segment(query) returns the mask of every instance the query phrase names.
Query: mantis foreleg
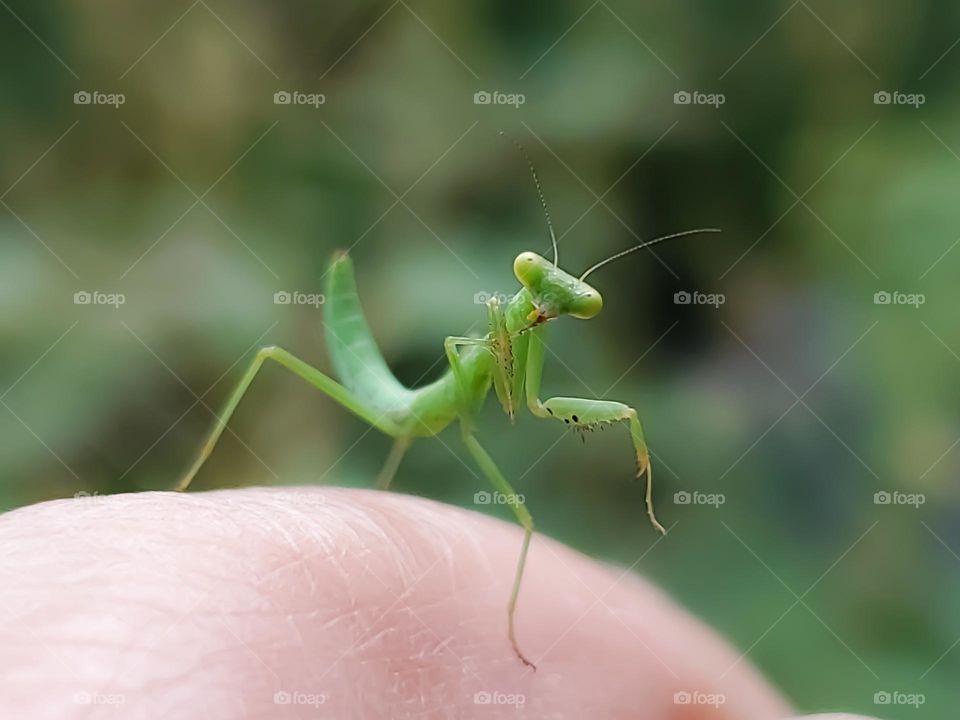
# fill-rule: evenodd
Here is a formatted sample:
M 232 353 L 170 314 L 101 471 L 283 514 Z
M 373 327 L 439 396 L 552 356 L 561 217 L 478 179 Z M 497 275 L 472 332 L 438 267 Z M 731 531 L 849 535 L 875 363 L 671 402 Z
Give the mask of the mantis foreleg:
M 667 533 L 655 516 L 652 499 L 652 473 L 649 454 L 636 410 L 620 402 L 580 398 L 556 397 L 543 401 L 538 398 L 544 358 L 544 345 L 538 329 L 529 333 L 526 369 L 526 392 L 529 409 L 536 416 L 560 420 L 577 429 L 586 430 L 605 423 L 624 422 L 628 424 L 636 455 L 638 469 L 637 476 L 646 475 L 646 489 L 645 498 L 648 515 L 655 528 L 662 533 Z
M 508 329 L 506 320 L 498 298 L 493 296 L 487 303 L 489 329 L 489 348 L 495 359 L 491 372 L 494 389 L 504 411 L 513 423 L 520 400 L 515 381 L 516 367 L 514 352 L 514 343 Z

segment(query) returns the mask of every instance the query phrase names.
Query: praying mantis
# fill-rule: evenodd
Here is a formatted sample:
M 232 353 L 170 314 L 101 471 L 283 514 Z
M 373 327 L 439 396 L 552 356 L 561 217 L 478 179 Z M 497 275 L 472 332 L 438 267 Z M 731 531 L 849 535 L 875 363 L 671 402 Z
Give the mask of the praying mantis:
M 534 417 L 560 421 L 576 430 L 589 430 L 616 422 L 628 426 L 637 464 L 637 477 L 646 476 L 645 505 L 650 522 L 661 533 L 667 532 L 656 518 L 652 498 L 652 474 L 649 453 L 636 409 L 626 404 L 610 400 L 569 397 L 539 398 L 545 356 L 544 334 L 547 323 L 565 315 L 584 320 L 596 317 L 603 305 L 602 296 L 584 280 L 599 268 L 630 253 L 673 238 L 720 230 L 708 228 L 677 233 L 641 243 L 595 264 L 576 278 L 559 267 L 556 237 L 536 170 L 521 147 L 531 172 L 546 219 L 553 250 L 552 262 L 532 251 L 521 252 L 513 262 L 513 272 L 521 287 L 506 303 L 493 296 L 486 303 L 488 331 L 484 337 L 448 336 L 443 345 L 449 368 L 438 380 L 419 388 L 406 388 L 391 372 L 372 335 L 359 300 L 351 259 L 344 250 L 334 254 L 326 274 L 324 330 L 328 350 L 338 381 L 278 346 L 261 347 L 226 403 L 193 465 L 175 488 L 185 491 L 212 451 L 249 386 L 267 360 L 280 364 L 395 441 L 376 482 L 376 488 L 387 489 L 413 439 L 434 436 L 458 420 L 464 445 L 483 475 L 504 498 L 524 531 L 507 610 L 508 639 L 517 658 L 535 671 L 536 667 L 521 650 L 515 634 L 514 616 L 534 526 L 532 515 L 474 434 L 475 419 L 492 387 L 504 411 L 512 421 L 524 403 Z

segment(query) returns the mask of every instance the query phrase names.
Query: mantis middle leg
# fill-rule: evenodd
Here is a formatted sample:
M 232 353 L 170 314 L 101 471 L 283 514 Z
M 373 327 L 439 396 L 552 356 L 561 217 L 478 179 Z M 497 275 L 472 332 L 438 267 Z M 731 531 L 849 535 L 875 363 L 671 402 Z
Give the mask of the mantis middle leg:
M 458 395 L 461 406 L 461 430 L 464 443 L 476 463 L 496 492 L 501 493 L 524 530 L 524 534 L 507 609 L 508 637 L 515 653 L 522 662 L 535 670 L 535 666 L 521 651 L 516 639 L 514 618 L 519 592 L 534 528 L 533 519 L 520 497 L 506 479 L 490 456 L 472 434 L 469 413 L 469 390 L 463 382 L 463 372 L 455 345 L 483 342 L 468 338 L 451 338 L 445 340 L 445 348 L 458 385 Z

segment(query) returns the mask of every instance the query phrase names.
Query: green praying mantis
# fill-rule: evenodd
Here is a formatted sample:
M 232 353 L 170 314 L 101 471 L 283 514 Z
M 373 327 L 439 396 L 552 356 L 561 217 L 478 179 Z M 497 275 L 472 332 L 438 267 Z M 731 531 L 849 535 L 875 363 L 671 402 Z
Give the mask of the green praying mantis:
M 513 420 L 524 402 L 533 416 L 562 422 L 576 430 L 589 430 L 616 422 L 628 426 L 637 462 L 637 477 L 646 476 L 645 503 L 650 522 L 661 533 L 667 532 L 655 516 L 652 498 L 652 475 L 649 453 L 637 411 L 629 405 L 609 400 L 568 397 L 540 398 L 546 323 L 565 315 L 580 319 L 592 319 L 603 307 L 601 294 L 584 280 L 595 270 L 628 254 L 673 238 L 719 230 L 711 228 L 685 231 L 641 243 L 593 265 L 576 278 L 559 267 L 556 237 L 536 170 L 520 146 L 531 172 L 545 214 L 553 251 L 552 262 L 534 252 L 521 252 L 514 261 L 513 271 L 522 288 L 505 303 L 493 296 L 486 302 L 488 331 L 484 337 L 448 336 L 443 343 L 449 368 L 438 380 L 418 388 L 406 388 L 390 370 L 373 337 L 360 304 L 351 260 L 346 252 L 335 252 L 326 274 L 325 337 L 332 364 L 339 382 L 278 346 L 261 347 L 226 403 L 194 464 L 175 488 L 185 491 L 214 448 L 236 408 L 266 360 L 280 364 L 395 441 L 375 484 L 379 489 L 387 489 L 414 438 L 435 436 L 454 421 L 459 421 L 462 440 L 479 469 L 514 512 L 524 532 L 507 609 L 508 638 L 518 659 L 535 670 L 535 665 L 523 654 L 516 639 L 514 616 L 534 526 L 532 515 L 474 434 L 474 420 L 492 387 L 505 413 Z

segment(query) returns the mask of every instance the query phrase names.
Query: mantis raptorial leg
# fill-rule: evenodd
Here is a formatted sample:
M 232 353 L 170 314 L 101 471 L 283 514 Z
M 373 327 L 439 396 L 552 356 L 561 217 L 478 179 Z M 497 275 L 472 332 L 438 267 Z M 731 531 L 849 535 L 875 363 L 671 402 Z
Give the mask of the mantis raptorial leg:
M 526 384 L 527 402 L 531 413 L 539 417 L 557 419 L 577 429 L 586 430 L 605 424 L 616 422 L 627 422 L 636 454 L 637 476 L 645 475 L 646 479 L 645 502 L 650 521 L 659 532 L 665 534 L 666 530 L 656 517 L 652 497 L 652 471 L 648 450 L 636 410 L 628 405 L 614 401 L 566 397 L 554 397 L 542 402 L 538 399 L 544 358 L 544 344 L 539 330 L 533 330 L 529 335 L 526 370 Z

